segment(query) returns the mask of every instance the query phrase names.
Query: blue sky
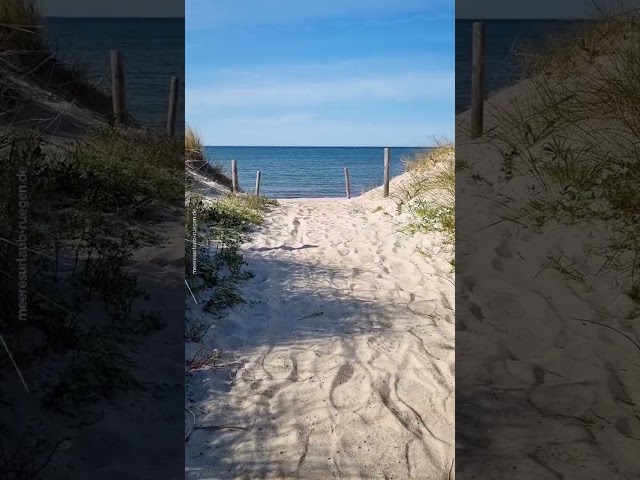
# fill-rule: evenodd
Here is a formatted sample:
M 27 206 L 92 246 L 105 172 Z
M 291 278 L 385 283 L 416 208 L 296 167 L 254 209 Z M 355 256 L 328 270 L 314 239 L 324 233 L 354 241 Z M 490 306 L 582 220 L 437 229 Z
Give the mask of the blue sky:
M 430 146 L 437 139 L 454 139 L 454 0 L 327 0 L 317 1 L 283 0 L 186 0 L 186 120 L 202 134 L 207 145 Z

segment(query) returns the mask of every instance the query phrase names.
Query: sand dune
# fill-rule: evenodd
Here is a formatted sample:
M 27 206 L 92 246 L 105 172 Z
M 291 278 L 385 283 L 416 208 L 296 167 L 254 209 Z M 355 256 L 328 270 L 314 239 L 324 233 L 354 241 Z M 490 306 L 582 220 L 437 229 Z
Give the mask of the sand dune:
M 185 169 L 186 175 L 191 184 L 190 187 L 193 191 L 208 197 L 220 197 L 229 192 L 229 189 L 194 170 Z
M 408 237 L 397 232 L 394 218 L 375 207 L 391 209 L 391 202 L 366 198 L 347 200 L 285 200 L 268 216 L 268 220 L 246 247 L 245 255 L 255 276 L 242 290 L 250 304 L 233 310 L 214 327 L 215 344 L 223 349 L 221 363 L 233 363 L 233 367 L 197 372 L 187 385 L 187 478 L 308 479 L 453 478 L 454 426 L 454 286 L 447 255 L 435 255 L 431 260 L 415 251 L 418 244 L 437 247 L 437 237 Z M 188 315 L 205 316 L 195 306 Z M 187 356 L 202 346 L 189 344 Z
M 463 132 L 468 131 L 468 112 L 458 117 L 455 160 L 470 167 L 457 173 L 457 213 L 474 212 L 458 224 L 456 248 L 457 289 L 456 386 L 458 391 L 456 444 L 458 475 L 462 478 L 578 479 L 613 478 L 640 478 L 640 467 L 634 457 L 640 435 L 637 400 L 640 396 L 638 369 L 637 322 L 632 322 L 634 304 L 622 293 L 629 280 L 625 272 L 604 269 L 606 259 L 597 256 L 597 248 L 611 236 L 607 225 L 577 223 L 573 226 L 553 221 L 540 228 L 504 220 L 505 214 L 525 205 L 536 186 L 533 178 L 519 170 L 529 155 L 540 156 L 542 147 L 556 135 L 579 142 L 578 132 L 551 131 L 513 158 L 514 179 L 506 180 L 504 154 L 509 146 L 499 140 L 499 129 L 515 131 L 516 123 L 504 119 L 524 114 L 533 127 L 545 120 L 532 114 L 542 98 L 532 81 L 525 81 L 490 98 L 486 104 L 485 136 L 473 141 Z M 552 261 L 559 258 L 585 275 L 582 279 L 563 273 Z M 601 127 L 582 125 L 582 131 L 596 136 Z M 573 93 L 581 79 L 578 75 L 569 80 Z M 603 142 L 609 133 L 602 129 Z

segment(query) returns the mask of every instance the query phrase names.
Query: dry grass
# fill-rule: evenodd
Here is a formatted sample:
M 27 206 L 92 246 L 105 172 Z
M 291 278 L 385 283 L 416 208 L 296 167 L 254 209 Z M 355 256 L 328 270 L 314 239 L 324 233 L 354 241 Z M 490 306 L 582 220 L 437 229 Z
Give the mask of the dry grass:
M 564 34 L 557 34 L 548 38 L 544 54 L 529 46 L 520 46 L 521 67 L 525 78 L 530 78 L 540 75 L 551 75 L 557 78 L 568 78 L 578 70 L 588 65 L 594 65 L 599 58 L 616 53 L 619 40 L 629 40 L 633 38 L 630 34 L 637 20 L 638 10 L 625 5 L 625 2 L 619 1 L 606 6 L 593 3 L 595 14 L 592 22 L 587 22 L 575 31 Z
M 0 72 L 3 76 L 16 75 L 29 80 L 68 101 L 90 109 L 105 116 L 111 116 L 111 100 L 109 94 L 88 82 L 85 65 L 78 61 L 70 58 L 60 58 L 47 34 L 45 23 L 34 0 L 3 0 L 0 4 Z M 0 106 L 6 113 L 8 100 L 10 108 L 15 108 L 15 102 L 19 102 L 19 93 L 12 89 L 7 93 L 8 87 L 4 81 L 0 81 Z
M 66 147 L 53 147 L 35 133 L 15 128 L 0 130 L 0 180 L 5 187 L 0 194 L 0 294 L 4 300 L 0 308 L 0 327 L 29 382 L 33 401 L 42 402 L 42 415 L 53 417 L 56 412 L 72 413 L 77 419 L 84 418 L 86 404 L 139 386 L 127 350 L 129 344 L 162 327 L 138 282 L 137 276 L 130 268 L 134 255 L 142 246 L 157 244 L 160 240 L 147 226 L 149 219 L 179 203 L 182 195 L 182 155 L 180 143 L 166 137 L 134 131 L 108 130 L 97 132 Z M 28 279 L 28 322 L 19 322 L 16 313 L 18 309 L 16 258 L 20 258 L 18 246 L 13 241 L 19 237 L 21 221 L 16 207 L 22 186 L 16 178 L 19 171 L 28 181 L 26 185 L 29 260 Z M 32 455 L 47 457 L 47 452 L 31 452 L 12 435 L 6 438 L 19 455 L 10 459 L 0 459 L 0 478 L 33 478 L 25 468 L 45 462 L 43 458 L 28 458 Z M 43 377 L 36 374 L 41 365 L 48 365 L 49 374 Z M 10 365 L 3 362 L 0 375 L 9 376 Z M 33 464 L 23 464 L 20 455 Z M 8 418 L 0 414 L 0 424 Z M 26 326 L 30 335 L 22 333 Z
M 48 41 L 35 2 L 24 0 L 3 0 L 0 4 L 0 160 L 0 179 L 4 188 L 0 189 L 0 288 L 0 327 L 28 380 L 32 401 L 44 410 L 35 412 L 53 419 L 60 411 L 80 421 L 86 415 L 85 404 L 140 386 L 126 352 L 129 345 L 162 326 L 131 268 L 132 260 L 141 247 L 157 245 L 160 241 L 148 221 L 175 209 L 181 203 L 183 183 L 182 144 L 164 135 L 130 129 L 108 129 L 105 122 L 95 122 L 97 130 L 73 137 L 73 142 L 57 141 L 16 121 L 15 111 L 38 118 L 48 115 L 46 101 L 51 100 L 65 108 L 72 103 L 103 114 L 111 110 L 109 96 L 88 84 L 80 69 L 58 59 Z M 0 447 L 0 478 L 37 478 L 50 472 L 38 473 L 54 455 L 56 442 L 49 433 L 35 432 L 32 438 L 21 438 L 19 432 L 7 430 L 6 440 Z M 28 277 L 28 322 L 19 322 L 17 287 L 19 275 L 15 267 L 20 251 L 15 241 L 24 227 L 23 214 L 27 216 L 29 260 Z M 1 428 L 14 413 L 10 407 L 0 417 Z M 0 376 L 7 378 L 10 365 L 2 362 Z M 19 213 L 18 206 L 27 196 L 26 214 Z M 17 398 L 10 390 L 2 400 L 13 402 Z M 45 364 L 49 373 L 43 377 L 36 372 Z M 29 180 L 20 184 L 18 174 Z M 61 434 L 69 425 L 61 423 Z
M 413 157 L 406 160 L 405 166 L 410 178 L 393 194 L 400 209 L 410 211 L 413 219 L 408 228 L 410 231 L 429 232 L 439 232 L 444 236 L 446 243 L 453 244 L 455 229 L 455 166 L 454 161 L 455 147 L 452 142 L 442 141 L 435 148 L 422 150 Z
M 439 203 L 453 205 L 455 197 L 455 170 L 454 166 L 455 148 L 453 143 L 446 141 L 438 142 L 437 146 L 431 149 L 421 151 L 412 158 L 405 161 L 405 169 L 411 173 L 411 181 L 406 193 L 414 197 L 418 197 L 426 195 L 435 195 Z
M 187 124 L 185 127 L 185 166 L 187 173 L 187 187 L 192 179 L 188 172 L 194 172 L 208 179 L 220 184 L 230 190 L 232 189 L 232 181 L 228 176 L 223 173 L 222 166 L 218 164 L 212 164 L 209 160 L 202 138 L 202 134 Z
M 195 158 L 199 159 L 203 158 L 205 154 L 203 141 L 202 136 L 199 132 L 189 125 L 187 124 L 185 127 L 185 155 L 187 159 Z
M 236 285 L 241 280 L 247 278 L 247 273 L 242 271 L 244 261 L 240 252 L 240 246 L 251 226 L 260 224 L 263 219 L 263 210 L 274 203 L 266 198 L 230 193 L 218 198 L 208 198 L 193 189 L 188 181 L 185 190 L 185 275 L 191 279 L 190 286 L 193 292 L 205 288 L 214 289 L 206 306 L 210 313 L 217 314 L 225 308 L 241 301 Z M 194 171 L 231 189 L 231 180 L 222 174 L 221 167 L 209 164 L 201 134 L 188 124 L 185 130 L 185 163 L 188 172 Z M 199 330 L 191 325 L 188 331 Z M 196 272 L 194 273 L 194 259 Z
M 36 5 L 36 2 L 31 0 L 4 0 L 0 6 L 0 44 L 5 49 L 9 51 L 26 52 L 32 52 L 43 51 L 47 45 L 44 39 L 42 32 L 44 25 L 43 19 Z
M 625 282 L 627 291 L 633 291 L 640 283 L 638 276 L 640 245 L 637 229 L 640 219 L 640 65 L 640 16 L 636 11 L 604 17 L 569 38 L 564 38 L 551 53 L 527 58 L 532 92 L 507 104 L 494 104 L 490 112 L 495 125 L 481 138 L 497 147 L 502 153 L 503 182 L 516 182 L 520 190 L 531 192 L 526 208 L 505 211 L 505 216 L 522 223 L 541 225 L 553 222 L 569 225 L 584 225 L 589 232 L 593 225 L 601 225 L 609 234 L 590 254 L 592 260 L 600 259 L 603 266 L 597 274 L 611 272 L 620 277 L 629 276 Z

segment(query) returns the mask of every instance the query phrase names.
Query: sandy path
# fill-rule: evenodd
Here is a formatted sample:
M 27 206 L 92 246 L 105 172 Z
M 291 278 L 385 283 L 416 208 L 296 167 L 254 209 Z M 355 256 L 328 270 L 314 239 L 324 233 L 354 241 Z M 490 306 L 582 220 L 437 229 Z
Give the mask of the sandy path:
M 402 235 L 371 200 L 283 201 L 245 251 L 254 277 L 244 287 L 245 297 L 253 303 L 231 311 L 215 331 L 216 345 L 222 345 L 224 361 L 239 361 L 236 369 L 199 372 L 189 381 L 187 403 L 197 422 L 186 444 L 187 478 L 298 478 L 303 479 L 452 478 L 454 443 L 454 289 L 447 257 L 443 255 L 430 259 L 414 252 L 419 239 Z M 187 432 L 194 420 L 187 413 Z M 244 428 L 203 428 L 212 425 Z M 187 352 L 200 346 L 188 345 Z

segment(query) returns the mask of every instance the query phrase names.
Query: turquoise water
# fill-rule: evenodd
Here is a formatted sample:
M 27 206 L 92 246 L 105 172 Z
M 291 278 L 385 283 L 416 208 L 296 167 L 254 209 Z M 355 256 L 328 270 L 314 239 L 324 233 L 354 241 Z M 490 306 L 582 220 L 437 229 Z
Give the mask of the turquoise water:
M 50 35 L 62 57 L 71 57 L 79 59 L 86 65 L 90 80 L 108 89 L 110 84 L 109 77 L 110 49 L 118 49 L 123 52 L 125 63 L 126 99 L 129 112 L 139 123 L 152 128 L 165 128 L 168 104 L 170 77 L 175 75 L 181 78 L 181 92 L 177 113 L 177 126 L 184 125 L 184 19 L 110 18 L 48 18 L 47 23 Z
M 274 198 L 296 198 L 345 197 L 344 166 L 349 168 L 352 197 L 376 187 L 382 185 L 384 149 L 380 147 L 205 147 L 211 163 L 220 163 L 227 172 L 231 170 L 231 160 L 237 160 L 240 189 L 253 192 L 255 187 L 256 171 L 261 171 L 261 194 Z M 403 160 L 421 149 L 416 147 L 391 147 L 390 169 L 392 178 L 404 172 Z

